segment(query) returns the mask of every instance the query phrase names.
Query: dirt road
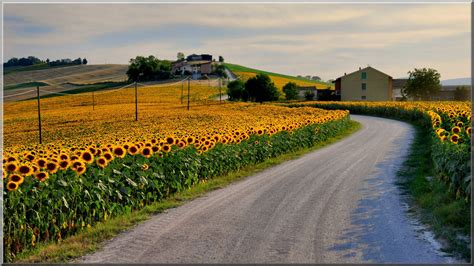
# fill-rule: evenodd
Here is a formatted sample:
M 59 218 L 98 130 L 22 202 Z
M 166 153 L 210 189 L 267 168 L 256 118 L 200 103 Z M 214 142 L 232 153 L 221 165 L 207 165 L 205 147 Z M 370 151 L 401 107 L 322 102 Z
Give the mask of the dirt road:
M 398 121 L 372 117 L 351 116 L 362 124 L 363 128 L 348 138 L 299 158 L 268 169 L 222 189 L 214 191 L 203 197 L 159 215 L 108 242 L 102 250 L 82 258 L 77 262 L 98 263 L 231 263 L 356 263 L 360 262 L 391 263 L 441 263 L 453 261 L 436 250 L 436 243 L 426 238 L 427 232 L 421 232 L 413 219 L 407 217 L 404 202 L 395 183 L 395 175 L 408 151 L 414 132 L 410 125 Z

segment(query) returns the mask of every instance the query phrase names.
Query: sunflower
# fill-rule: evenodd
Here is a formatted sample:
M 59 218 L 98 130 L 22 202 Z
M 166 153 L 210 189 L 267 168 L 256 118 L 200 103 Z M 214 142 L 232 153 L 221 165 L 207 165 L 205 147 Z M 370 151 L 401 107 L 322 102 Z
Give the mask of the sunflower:
M 459 140 L 459 135 L 455 134 L 453 134 L 452 136 L 451 134 L 450 140 L 452 143 L 457 144 Z
M 11 181 L 7 183 L 7 189 L 10 191 L 14 191 L 18 189 L 19 186 L 20 185 L 15 182 L 11 182 Z
M 26 165 L 23 165 L 19 167 L 18 170 L 23 176 L 27 176 L 32 174 L 33 173 L 33 169 L 30 167 Z
M 184 141 L 180 141 L 178 144 L 179 149 L 180 148 L 183 148 L 187 145 Z
M 49 178 L 49 174 L 46 172 L 40 172 L 36 174 L 35 177 L 38 181 L 43 182 L 47 179 Z
M 23 183 L 24 181 L 24 177 L 17 174 L 13 174 L 9 176 L 9 180 L 10 182 L 14 182 L 18 184 L 19 185 Z
M 35 157 L 34 155 L 30 153 L 31 154 L 28 154 L 26 155 L 26 159 L 31 162 L 32 161 L 36 158 Z
M 6 165 L 6 170 L 10 172 L 13 172 L 17 170 L 18 168 L 17 164 L 15 162 L 11 162 L 7 164 Z
M 149 165 L 147 164 L 143 164 L 141 168 L 144 172 L 145 171 L 149 169 Z
M 468 127 L 466 130 L 466 134 L 469 136 L 470 136 L 472 131 L 471 128 L 472 127 Z
M 155 145 L 151 147 L 153 152 L 155 153 L 159 151 L 160 149 L 160 147 Z
M 194 137 L 190 136 L 186 138 L 186 142 L 189 144 L 191 144 L 195 141 Z
M 50 162 L 48 163 L 47 163 L 46 167 L 49 172 L 52 173 L 56 173 L 58 171 L 59 167 L 60 166 L 56 163 L 54 162 Z
M 92 153 L 89 151 L 85 151 L 81 153 L 80 158 L 85 162 L 90 164 L 91 163 L 94 161 L 94 157 Z
M 452 128 L 452 133 L 457 134 L 461 131 L 461 128 L 457 126 L 456 126 Z
M 169 136 L 171 137 L 167 137 L 165 141 L 166 143 L 172 145 L 170 144 L 174 144 L 174 140 L 175 141 L 173 137 Z
M 126 150 L 122 147 L 118 146 L 113 149 L 113 151 L 114 155 L 120 158 L 124 158 L 126 154 Z
M 108 160 L 106 161 L 110 161 L 113 160 L 114 157 L 113 156 L 110 152 L 104 152 L 103 157 L 104 157 Z
M 75 170 L 75 171 L 78 175 L 82 175 L 84 172 L 85 174 L 86 168 L 85 166 L 78 166 Z
M 69 156 L 66 154 L 62 154 L 58 157 L 62 160 L 69 160 Z
M 102 169 L 104 169 L 108 164 L 108 160 L 104 157 L 100 157 L 100 158 L 96 160 L 97 165 Z
M 166 144 L 164 146 L 163 144 L 162 150 L 165 152 L 169 152 L 171 150 L 171 146 Z
M 85 163 L 81 161 L 76 161 L 72 163 L 72 169 L 76 170 L 78 167 L 85 167 Z
M 70 165 L 70 161 L 68 160 L 63 160 L 59 162 L 59 168 L 63 170 L 67 169 Z
M 149 147 L 144 147 L 141 152 L 142 155 L 146 158 L 150 158 L 152 156 L 153 152 L 151 148 Z
M 136 155 L 139 151 L 139 149 L 135 146 L 133 145 L 128 148 L 128 153 L 132 155 Z
M 7 160 L 7 162 L 13 162 L 17 160 L 15 159 L 17 158 L 13 157 L 10 156 Z

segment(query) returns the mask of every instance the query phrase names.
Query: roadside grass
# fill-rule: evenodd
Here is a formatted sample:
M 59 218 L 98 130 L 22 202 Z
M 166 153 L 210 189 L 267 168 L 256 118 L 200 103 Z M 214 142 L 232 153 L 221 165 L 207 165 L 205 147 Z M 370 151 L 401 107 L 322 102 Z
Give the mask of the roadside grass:
M 445 183 L 438 178 L 434 177 L 433 166 L 430 153 L 431 137 L 429 132 L 421 127 L 415 125 L 416 133 L 414 141 L 412 145 L 410 153 L 402 168 L 399 172 L 400 180 L 398 183 L 402 189 L 410 194 L 409 201 L 412 201 L 411 207 L 410 211 L 432 230 L 437 238 L 443 243 L 445 247 L 443 251 L 464 259 L 469 262 L 471 258 L 470 242 L 471 228 L 471 204 L 463 199 L 456 199 Z
M 110 239 L 122 232 L 148 219 L 153 215 L 164 211 L 168 209 L 177 207 L 191 200 L 202 196 L 206 193 L 210 191 L 225 187 L 231 183 L 237 181 L 271 167 L 289 160 L 295 159 L 309 152 L 311 152 L 338 141 L 346 137 L 359 130 L 362 126 L 358 122 L 351 120 L 347 129 L 337 136 L 329 139 L 310 148 L 302 149 L 295 152 L 282 155 L 278 157 L 269 159 L 259 164 L 245 167 L 239 171 L 218 177 L 196 184 L 188 190 L 181 192 L 161 201 L 151 204 L 129 214 L 118 216 L 97 224 L 73 236 L 67 238 L 58 243 L 54 242 L 40 244 L 34 249 L 30 250 L 26 250 L 18 254 L 14 263 L 57 263 L 70 261 L 97 250 L 103 245 L 105 241 Z
M 24 88 L 40 86 L 48 86 L 49 84 L 42 82 L 32 81 L 34 82 L 30 82 L 14 84 L 4 86 L 4 90 L 10 90 Z

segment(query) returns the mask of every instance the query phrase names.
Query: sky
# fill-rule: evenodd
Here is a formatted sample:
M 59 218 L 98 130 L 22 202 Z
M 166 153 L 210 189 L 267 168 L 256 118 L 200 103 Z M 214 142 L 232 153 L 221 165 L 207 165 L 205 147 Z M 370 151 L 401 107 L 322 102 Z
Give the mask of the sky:
M 279 73 L 294 75 L 318 75 L 324 80 L 333 79 L 369 65 L 395 78 L 406 77 L 409 70 L 421 67 L 436 68 L 441 74 L 441 79 L 471 77 L 471 60 L 470 4 L 464 4 L 149 4 L 12 4 L 5 3 L 3 7 L 4 36 L 3 41 L 4 62 L 12 57 L 36 56 L 42 59 L 50 59 L 86 57 L 90 64 L 125 64 L 136 55 L 153 55 L 161 59 L 176 59 L 177 52 L 188 54 L 208 53 L 217 56 L 222 55 L 227 62 Z

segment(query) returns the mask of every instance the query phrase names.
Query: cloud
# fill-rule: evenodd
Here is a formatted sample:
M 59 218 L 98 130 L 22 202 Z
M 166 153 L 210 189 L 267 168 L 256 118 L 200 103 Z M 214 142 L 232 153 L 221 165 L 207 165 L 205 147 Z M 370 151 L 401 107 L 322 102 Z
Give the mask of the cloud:
M 229 61 L 267 70 L 292 74 L 316 73 L 331 79 L 355 66 L 375 62 L 395 73 L 404 73 L 417 62 L 426 62 L 438 66 L 440 71 L 454 75 L 469 75 L 470 71 L 465 66 L 469 64 L 470 24 L 470 5 L 439 5 L 347 4 L 184 4 L 4 4 L 4 45 L 5 57 L 33 55 L 53 58 L 86 56 L 90 62 L 126 63 L 128 59 L 139 54 L 154 54 L 162 58 L 174 58 L 178 50 L 186 53 L 205 52 L 222 55 Z M 436 63 L 442 53 L 445 62 Z M 426 50 L 431 50 L 438 54 L 427 55 Z M 455 74 L 455 65 L 459 65 L 459 71 Z

